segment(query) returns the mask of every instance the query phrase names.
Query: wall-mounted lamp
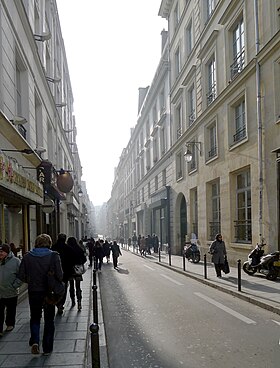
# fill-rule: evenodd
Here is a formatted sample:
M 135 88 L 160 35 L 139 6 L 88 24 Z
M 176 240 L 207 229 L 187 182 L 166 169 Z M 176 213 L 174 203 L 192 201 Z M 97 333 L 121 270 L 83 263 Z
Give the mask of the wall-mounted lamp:
M 81 197 L 83 196 L 83 192 L 81 188 L 80 188 L 78 192 L 78 196 Z
M 39 41 L 43 42 L 49 40 L 52 36 L 50 32 L 43 32 L 42 35 L 34 34 L 34 37 L 35 41 Z
M 65 102 L 60 103 L 56 104 L 56 107 L 64 107 L 68 104 Z
M 49 82 L 54 83 L 58 83 L 62 80 L 61 79 L 60 77 L 52 77 L 54 78 L 47 76 L 46 75 L 46 80 Z
M 194 142 L 186 142 L 187 151 L 184 154 L 185 158 L 187 162 L 191 162 L 193 157 L 193 153 L 189 148 L 190 146 L 195 147 L 200 152 L 200 156 L 202 155 L 201 146 L 201 142 L 196 142 L 192 141 Z
M 11 118 L 10 121 L 13 125 L 22 125 L 26 123 L 27 123 L 27 122 L 26 118 L 25 118 L 21 116 L 14 116 L 12 120 Z

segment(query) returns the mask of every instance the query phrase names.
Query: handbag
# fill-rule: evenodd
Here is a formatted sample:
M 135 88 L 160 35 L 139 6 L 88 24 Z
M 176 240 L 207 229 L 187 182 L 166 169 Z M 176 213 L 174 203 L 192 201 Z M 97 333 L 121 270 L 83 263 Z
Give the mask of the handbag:
M 57 279 L 55 275 L 54 266 L 54 253 L 55 255 L 54 251 L 51 255 L 51 259 L 49 269 L 47 275 L 47 287 L 48 289 L 47 294 L 45 298 L 45 302 L 48 304 L 55 305 L 61 300 L 64 295 L 65 290 L 65 286 L 64 282 Z
M 223 272 L 226 274 L 230 273 L 230 269 L 229 264 L 226 256 L 225 259 L 223 267 Z
M 80 264 L 78 265 L 74 265 L 73 268 L 73 276 L 79 276 L 83 275 L 86 271 L 86 269 L 84 265 L 84 264 Z

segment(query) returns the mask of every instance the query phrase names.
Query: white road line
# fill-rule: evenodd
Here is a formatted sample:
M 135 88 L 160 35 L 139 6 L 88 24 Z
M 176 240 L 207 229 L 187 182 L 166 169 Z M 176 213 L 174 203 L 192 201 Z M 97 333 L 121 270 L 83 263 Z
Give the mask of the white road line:
M 212 299 L 198 292 L 195 292 L 194 294 L 221 309 L 235 317 L 248 324 L 256 324 L 256 322 L 246 317 L 235 311 Z
M 155 269 L 149 266 L 145 265 L 143 266 L 147 268 L 150 270 L 154 271 Z
M 168 275 L 161 274 L 161 276 L 178 285 L 183 286 L 185 285 L 175 280 L 170 277 L 166 276 Z
M 280 322 L 273 320 L 272 319 L 273 322 L 279 325 L 280 325 Z

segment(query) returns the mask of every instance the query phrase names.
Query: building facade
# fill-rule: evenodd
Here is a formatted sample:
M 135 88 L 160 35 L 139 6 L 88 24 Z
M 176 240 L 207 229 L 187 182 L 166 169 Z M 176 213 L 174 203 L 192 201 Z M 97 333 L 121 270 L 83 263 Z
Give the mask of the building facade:
M 81 183 L 82 168 L 76 143 L 77 130 L 73 108 L 73 96 L 66 55 L 55 0 L 8 1 L 0 0 L 0 117 L 0 160 L 1 164 L 0 181 L 0 214 L 1 224 L 0 237 L 2 241 L 13 242 L 17 245 L 21 245 L 24 251 L 30 249 L 37 234 L 41 232 L 48 232 L 55 241 L 58 232 L 65 232 L 68 236 L 82 237 L 87 225 L 86 215 L 88 203 L 85 184 Z
M 155 130 L 148 131 L 149 139 L 145 139 L 145 107 L 153 114 L 153 109 L 146 106 L 160 106 L 161 86 L 156 84 L 158 69 L 148 92 L 125 155 L 116 171 L 116 178 L 123 180 L 131 162 L 131 171 L 135 171 L 135 179 L 132 183 L 130 193 L 134 193 L 133 209 L 136 213 L 136 231 L 144 235 L 159 231 L 153 220 L 157 217 L 169 236 L 163 236 L 163 243 L 170 242 L 172 253 L 181 254 L 186 238 L 198 239 L 203 252 L 207 253 L 208 247 L 216 233 L 222 232 L 232 262 L 246 258 L 248 253 L 257 242 L 265 242 L 267 251 L 280 250 L 279 203 L 279 160 L 280 146 L 279 141 L 280 83 L 280 1 L 204 0 L 162 0 L 158 14 L 168 21 L 167 59 L 168 88 L 167 92 L 169 136 L 165 154 L 156 156 L 154 146 L 161 150 Z M 116 207 L 116 216 L 123 221 L 129 205 Z M 137 145 L 137 140 L 142 148 L 139 155 L 133 157 L 128 148 Z M 164 193 L 161 198 L 159 185 L 164 168 L 166 181 Z M 113 185 L 111 200 L 114 206 L 118 198 Z M 159 211 L 159 215 L 154 214 L 153 206 Z M 160 110 L 155 109 L 159 114 L 159 120 L 156 125 L 160 125 Z M 159 202 L 153 205 L 155 197 Z

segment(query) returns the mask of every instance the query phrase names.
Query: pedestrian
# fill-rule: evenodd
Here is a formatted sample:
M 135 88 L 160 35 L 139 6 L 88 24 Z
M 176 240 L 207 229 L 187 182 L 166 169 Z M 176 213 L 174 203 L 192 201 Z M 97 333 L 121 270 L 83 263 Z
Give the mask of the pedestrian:
M 103 247 L 101 242 L 97 240 L 95 243 L 94 250 L 94 255 L 96 263 L 96 269 L 100 271 L 102 267 L 104 254 Z
M 212 261 L 214 264 L 216 272 L 217 277 L 221 278 L 221 272 L 223 269 L 225 261 L 226 253 L 227 255 L 226 250 L 225 243 L 222 239 L 222 235 L 221 234 L 217 234 L 215 238 L 215 241 L 212 242 L 209 249 L 209 252 L 212 256 Z
M 93 260 L 94 254 L 95 241 L 94 238 L 91 237 L 87 243 L 87 246 L 89 254 L 88 256 L 89 258 L 89 267 L 92 267 Z
M 57 307 L 57 311 L 58 315 L 62 315 L 64 310 L 64 305 L 67 297 L 67 293 L 69 281 L 73 274 L 73 268 L 76 263 L 76 255 L 72 248 L 66 243 L 67 236 L 63 233 L 59 233 L 58 236 L 56 243 L 52 246 L 52 250 L 58 252 L 60 256 L 63 273 L 63 281 L 65 285 L 65 290 L 63 298 L 58 302 Z
M 75 290 L 76 292 L 77 304 L 79 312 L 82 308 L 81 302 L 82 300 L 82 296 L 81 281 L 83 281 L 83 279 L 82 274 L 75 274 L 73 269 L 73 271 L 72 275 L 69 279 L 69 283 L 70 285 L 69 289 L 70 297 L 72 302 L 71 306 L 72 308 L 76 305 L 75 298 Z M 67 245 L 70 246 L 75 254 L 75 265 L 84 265 L 84 264 L 87 260 L 84 250 L 77 242 L 76 238 L 74 237 L 69 237 L 67 240 Z
M 140 240 L 140 252 L 141 256 L 146 256 L 146 240 L 144 236 L 142 236 Z
M 135 230 L 132 237 L 132 239 L 133 251 L 134 251 L 137 244 L 137 236 L 135 232 Z
M 113 243 L 111 247 L 112 252 L 113 262 L 114 269 L 118 269 L 118 258 L 121 254 L 122 255 L 120 248 L 116 241 L 113 241 Z
M 110 244 L 109 244 L 107 239 L 106 239 L 103 245 L 103 250 L 105 258 L 106 256 L 107 262 L 108 264 L 110 260 L 110 253 L 111 251 Z
M 159 240 L 157 235 L 155 234 L 153 234 L 152 239 L 152 244 L 154 251 L 154 253 L 158 253 L 159 245 Z
M 55 327 L 54 323 L 55 311 L 55 305 L 46 303 L 45 300 L 48 292 L 47 275 L 51 267 L 54 273 L 54 277 L 61 282 L 63 278 L 63 271 L 59 254 L 50 250 L 52 243 L 51 237 L 46 234 L 40 234 L 35 241 L 35 246 L 32 250 L 25 254 L 21 262 L 19 270 L 19 278 L 24 282 L 28 284 L 28 292 L 30 311 L 30 330 L 31 336 L 29 342 L 32 354 L 39 354 L 40 352 L 39 346 L 40 342 L 40 325 L 42 314 L 42 309 L 44 312 L 44 327 L 42 347 L 43 347 L 43 355 L 49 355 L 53 349 Z
M 19 268 L 20 264 L 20 260 L 14 256 L 9 245 L 4 243 L 0 245 L 0 337 L 3 336 L 3 326 L 5 321 L 6 327 L 5 332 L 9 332 L 13 330 L 15 325 L 16 314 L 17 300 L 18 300 L 19 286 L 23 283 L 18 277 Z

